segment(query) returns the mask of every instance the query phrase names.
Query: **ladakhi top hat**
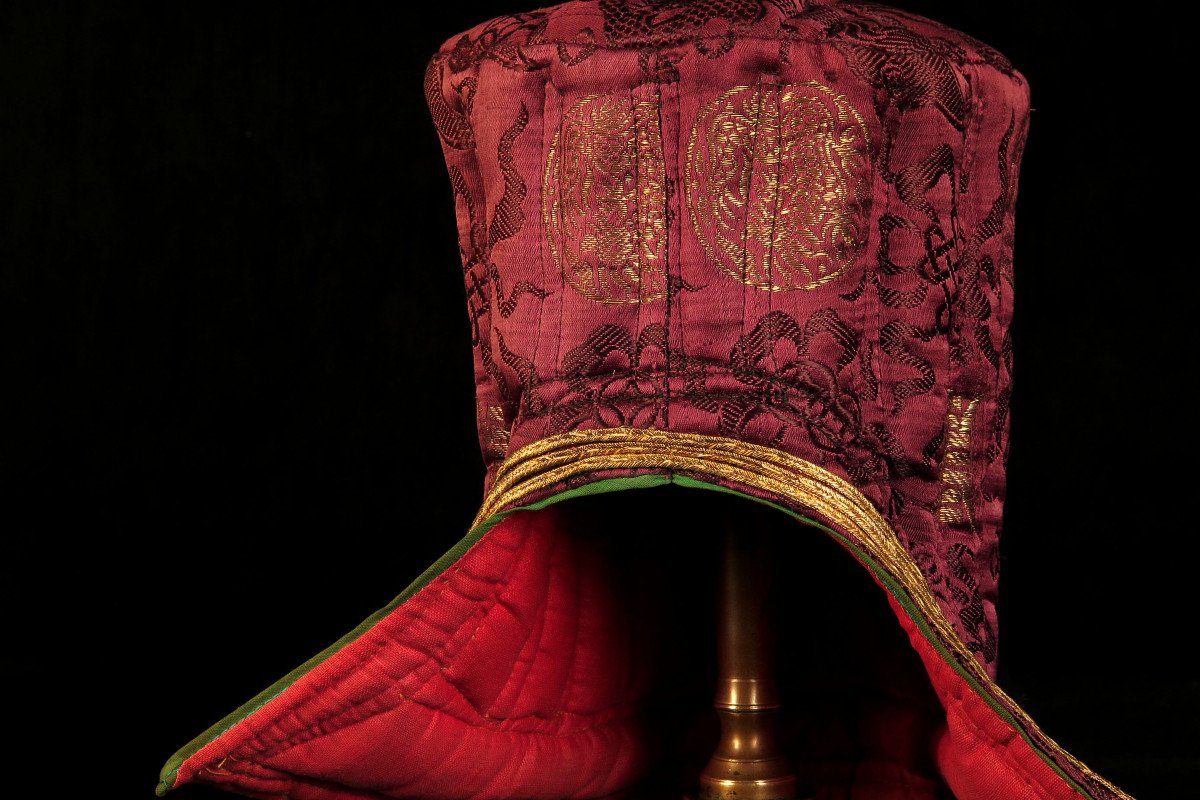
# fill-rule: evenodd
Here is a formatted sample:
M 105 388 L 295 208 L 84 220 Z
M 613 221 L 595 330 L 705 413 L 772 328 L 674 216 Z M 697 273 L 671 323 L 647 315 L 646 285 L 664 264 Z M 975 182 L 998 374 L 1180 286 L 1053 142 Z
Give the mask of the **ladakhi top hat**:
M 195 780 L 253 796 L 324 800 L 379 798 L 602 798 L 651 783 L 679 798 L 716 744 L 715 721 L 693 733 L 687 707 L 711 716 L 711 627 L 711 587 L 675 567 L 712 564 L 695 511 L 718 508 L 749 526 L 777 525 L 780 562 L 789 563 L 799 542 L 837 542 L 824 552 L 866 569 L 846 572 L 883 609 L 885 626 L 843 623 L 837 634 L 854 646 L 823 694 L 806 694 L 805 658 L 780 661 L 780 690 L 802 699 L 779 739 L 800 781 L 819 797 L 870 800 L 1126 798 L 1047 737 L 995 683 L 997 546 L 1004 490 L 1011 366 L 1013 208 L 1030 104 L 1025 79 L 995 50 L 929 20 L 877 5 L 811 0 L 583 0 L 488 21 L 445 43 L 429 64 L 425 88 L 453 185 L 475 364 L 480 439 L 487 467 L 483 504 L 467 536 L 379 613 L 189 744 L 164 769 L 161 791 Z M 806 606 L 779 614 L 780 645 L 803 647 L 816 619 L 837 609 Z

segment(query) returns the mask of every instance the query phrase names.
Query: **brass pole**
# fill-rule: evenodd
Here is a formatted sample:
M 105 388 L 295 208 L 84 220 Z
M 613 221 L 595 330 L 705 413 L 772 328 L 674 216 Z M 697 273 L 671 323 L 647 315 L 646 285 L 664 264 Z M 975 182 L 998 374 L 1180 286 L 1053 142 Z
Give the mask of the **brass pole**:
M 718 604 L 718 685 L 714 704 L 721 721 L 722 738 L 700 778 L 700 800 L 794 800 L 797 796 L 797 781 L 780 752 L 774 729 L 780 706 L 774 674 L 774 626 L 769 601 L 772 568 L 771 543 L 763 531 L 727 515 Z

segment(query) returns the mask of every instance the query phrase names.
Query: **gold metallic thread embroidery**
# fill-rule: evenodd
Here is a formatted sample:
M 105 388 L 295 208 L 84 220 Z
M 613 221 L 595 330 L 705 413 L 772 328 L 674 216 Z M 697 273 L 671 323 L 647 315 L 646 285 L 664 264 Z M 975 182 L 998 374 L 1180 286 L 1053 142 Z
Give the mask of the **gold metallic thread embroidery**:
M 944 454 L 941 462 L 940 479 L 941 486 L 938 503 L 938 518 L 940 522 L 951 524 L 966 524 L 974 529 L 975 523 L 973 504 L 974 486 L 970 471 L 970 439 L 972 426 L 979 399 L 950 394 L 945 431 Z
M 845 480 L 816 465 L 782 451 L 729 438 L 637 428 L 607 428 L 568 432 L 548 437 L 518 450 L 503 462 L 474 523 L 478 523 L 527 494 L 579 474 L 610 468 L 647 468 L 691 470 L 713 474 L 741 483 L 769 490 L 784 497 L 800 498 L 805 506 L 857 536 L 906 587 L 925 585 L 920 570 L 869 500 Z M 928 589 L 924 595 L 914 595 L 914 601 L 948 641 L 958 639 Z M 960 642 L 968 667 L 979 676 L 985 675 L 974 658 Z
M 520 504 L 524 498 L 576 476 L 607 470 L 678 470 L 711 475 L 783 498 L 851 537 L 896 580 L 941 643 L 952 652 L 952 658 L 1031 735 L 1042 749 L 1052 752 L 1122 800 L 1133 800 L 1054 742 L 989 677 L 949 623 L 921 571 L 890 526 L 867 497 L 847 481 L 817 465 L 777 449 L 726 437 L 644 428 L 617 427 L 571 431 L 546 437 L 519 449 L 502 462 L 472 525 L 472 529 L 499 512 Z M 965 447 L 977 399 L 959 398 L 958 411 L 965 424 L 948 434 L 947 447 Z
M 486 415 L 483 423 L 486 454 L 492 459 L 496 460 L 504 458 L 510 442 L 511 435 L 506 423 L 503 406 L 499 405 L 487 405 L 486 410 Z
M 604 303 L 640 303 L 660 299 L 666 295 L 666 245 L 665 170 L 659 113 L 659 98 L 656 88 L 651 96 L 639 98 L 624 92 L 586 96 L 565 112 L 547 154 L 541 210 L 552 257 L 568 283 L 583 296 Z
M 862 117 L 843 96 L 816 82 L 733 87 L 705 106 L 697 118 L 688 143 L 686 176 L 687 202 L 695 232 L 708 257 L 726 274 L 760 289 L 775 291 L 814 289 L 840 276 L 866 244 L 866 207 L 871 186 L 868 131 Z

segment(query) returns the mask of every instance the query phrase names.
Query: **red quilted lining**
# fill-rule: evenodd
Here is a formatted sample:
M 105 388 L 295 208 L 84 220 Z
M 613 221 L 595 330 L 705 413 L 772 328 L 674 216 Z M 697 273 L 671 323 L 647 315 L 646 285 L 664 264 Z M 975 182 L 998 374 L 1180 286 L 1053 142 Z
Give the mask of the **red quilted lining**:
M 599 798 L 647 780 L 677 796 L 711 749 L 715 732 L 708 707 L 712 677 L 703 619 L 687 589 L 701 560 L 671 565 L 672 542 L 610 536 L 603 497 L 564 502 L 539 511 L 515 512 L 490 531 L 460 559 L 382 620 L 182 763 L 175 785 L 200 780 L 249 795 L 321 800 L 360 798 Z M 920 663 L 879 600 L 851 562 L 858 586 L 842 598 L 870 596 L 870 602 L 845 613 L 859 636 L 845 656 L 857 667 L 830 669 L 814 691 L 812 675 L 798 675 L 784 693 L 798 701 L 784 731 L 796 745 L 794 763 L 823 799 L 876 800 L 1075 798 L 1079 795 L 942 659 L 895 600 L 890 600 Z M 779 628 L 807 646 L 821 638 L 812 621 L 789 610 Z M 813 529 L 770 511 L 798 539 Z M 689 543 L 694 550 L 706 547 L 701 536 Z M 841 685 L 831 675 L 855 673 Z M 809 661 L 800 650 L 795 665 Z

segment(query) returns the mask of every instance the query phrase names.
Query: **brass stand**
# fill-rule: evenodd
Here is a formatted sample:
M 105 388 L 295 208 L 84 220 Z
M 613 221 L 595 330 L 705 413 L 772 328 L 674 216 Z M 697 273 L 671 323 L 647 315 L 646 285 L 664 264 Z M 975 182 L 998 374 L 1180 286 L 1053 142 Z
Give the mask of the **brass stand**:
M 700 778 L 700 800 L 795 800 L 798 796 L 797 780 L 783 758 L 775 737 L 775 723 L 780 705 L 774 675 L 774 625 L 768 602 L 772 569 L 770 543 L 764 533 L 737 521 L 731 515 L 727 518 L 718 610 L 718 687 L 714 704 L 721 720 L 722 738 Z

